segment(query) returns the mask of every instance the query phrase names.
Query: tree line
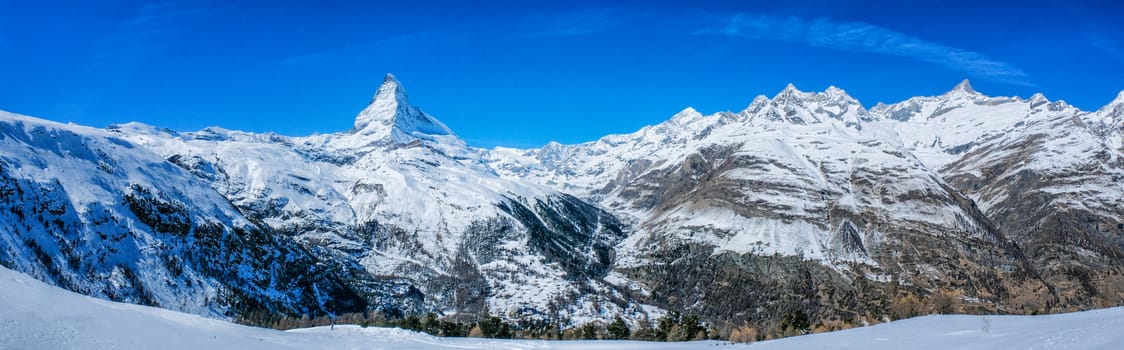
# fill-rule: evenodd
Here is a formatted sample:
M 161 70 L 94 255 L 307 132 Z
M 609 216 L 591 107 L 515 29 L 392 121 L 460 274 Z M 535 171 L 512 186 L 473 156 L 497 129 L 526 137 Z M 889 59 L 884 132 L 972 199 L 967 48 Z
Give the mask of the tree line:
M 421 317 L 412 315 L 398 318 L 391 318 L 379 313 L 350 313 L 337 316 L 297 317 L 280 315 L 262 311 L 253 311 L 236 318 L 238 323 L 284 330 L 288 329 L 329 326 L 343 324 L 353 324 L 362 327 L 393 327 L 422 332 L 441 337 L 465 337 L 537 339 L 552 340 L 634 340 L 657 341 L 680 341 L 721 339 L 718 330 L 702 321 L 699 316 L 691 314 L 686 315 L 673 311 L 655 320 L 642 319 L 631 325 L 619 316 L 607 323 L 598 321 L 586 323 L 576 327 L 565 328 L 558 324 L 547 322 L 527 322 L 511 323 L 499 317 L 485 314 L 474 321 L 464 322 L 440 318 L 436 313 L 430 313 Z

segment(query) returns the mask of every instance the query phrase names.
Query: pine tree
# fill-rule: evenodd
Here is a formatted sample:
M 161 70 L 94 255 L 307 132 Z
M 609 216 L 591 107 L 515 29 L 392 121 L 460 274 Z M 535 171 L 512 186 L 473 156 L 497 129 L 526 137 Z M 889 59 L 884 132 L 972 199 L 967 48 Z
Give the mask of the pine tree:
M 614 339 L 618 340 L 623 339 L 629 339 L 631 332 L 628 326 L 620 316 L 617 316 L 614 321 L 607 326 L 607 332 L 609 339 Z

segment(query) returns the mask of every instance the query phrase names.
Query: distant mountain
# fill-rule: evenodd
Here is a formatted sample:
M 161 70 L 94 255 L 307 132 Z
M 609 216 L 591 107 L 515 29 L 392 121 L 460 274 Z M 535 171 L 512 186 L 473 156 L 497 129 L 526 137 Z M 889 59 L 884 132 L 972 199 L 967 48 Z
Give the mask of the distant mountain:
M 604 207 L 632 226 L 632 234 L 618 248 L 618 260 L 610 279 L 635 290 L 645 301 L 673 309 L 700 313 L 716 320 L 767 322 L 796 311 L 810 312 L 823 321 L 852 322 L 895 313 L 893 304 L 952 294 L 969 310 L 1019 313 L 1078 309 L 1119 304 L 1124 296 L 1121 251 L 1124 246 L 1124 166 L 1120 99 L 1092 114 L 1038 95 L 1030 99 L 984 97 L 965 81 L 942 96 L 913 98 L 894 105 L 881 104 L 869 110 L 835 86 L 820 93 L 804 93 L 790 85 L 772 99 L 759 95 L 744 111 L 703 115 L 689 108 L 658 125 L 645 127 L 632 134 L 606 136 L 595 142 L 573 145 L 550 144 L 531 150 L 496 148 L 487 157 L 489 164 L 506 178 L 529 180 L 567 191 Z
M 182 133 L 136 123 L 93 129 L 3 113 L 0 122 L 0 264 L 83 294 L 215 316 L 238 317 L 261 313 L 292 315 L 376 311 L 391 316 L 435 312 L 452 318 L 471 319 L 487 313 L 529 325 L 555 324 L 566 327 L 623 316 L 634 325 L 672 310 L 699 315 L 716 326 L 757 325 L 765 332 L 779 332 L 796 314 L 826 328 L 939 311 L 1031 313 L 1117 305 L 1124 297 L 1124 95 L 1094 113 L 1036 96 L 1029 99 L 983 96 L 965 81 L 946 94 L 867 108 L 838 88 L 810 94 L 790 85 L 773 97 L 758 96 L 744 111 L 704 115 L 688 107 L 664 123 L 578 145 L 549 144 L 539 149 L 472 149 L 440 121 L 410 104 L 401 83 L 389 74 L 350 131 L 298 137 L 240 132 L 215 127 Z

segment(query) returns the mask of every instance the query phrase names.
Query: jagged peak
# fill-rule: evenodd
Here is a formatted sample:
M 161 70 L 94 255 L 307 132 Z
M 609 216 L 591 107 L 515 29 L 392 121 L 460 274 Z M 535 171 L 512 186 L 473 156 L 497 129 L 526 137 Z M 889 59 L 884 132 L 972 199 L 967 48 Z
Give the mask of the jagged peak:
M 738 115 L 744 115 L 757 112 L 764 108 L 768 105 L 770 100 L 767 96 L 763 95 L 757 95 L 749 105 L 745 109 L 738 113 Z
M 783 90 L 773 97 L 772 102 L 778 104 L 789 104 L 793 103 L 800 104 L 804 100 L 816 95 L 816 93 L 805 92 L 800 90 L 793 84 L 789 82 Z
M 963 79 L 960 83 L 953 87 L 950 91 L 946 92 L 943 96 L 977 96 L 982 95 L 974 89 L 968 79 Z
M 859 104 L 858 100 L 849 95 L 846 91 L 842 89 L 832 85 L 827 88 L 824 92 L 819 94 L 829 101 Z
M 372 98 L 368 105 L 356 118 L 354 126 L 355 130 L 360 130 L 364 129 L 371 124 L 377 122 L 387 125 L 391 125 L 393 121 L 385 118 L 393 118 L 395 111 L 401 107 L 407 107 L 409 106 L 407 93 L 400 83 L 393 75 L 388 73 Z
M 800 90 L 792 83 L 788 83 L 785 87 L 778 95 L 779 96 L 792 96 L 797 94 L 801 94 L 804 92 Z
M 392 99 L 404 103 L 408 103 L 407 93 L 395 76 L 391 73 L 387 73 L 383 80 L 383 81 L 376 93 L 372 98 L 372 103 L 381 98 L 386 99 Z
M 1028 100 L 1028 101 L 1032 107 L 1034 107 L 1051 102 L 1040 92 L 1032 95 Z
M 398 141 L 403 141 L 423 135 L 452 135 L 451 130 L 441 122 L 414 106 L 410 105 L 406 91 L 396 77 L 392 74 L 387 74 L 368 106 L 357 115 L 352 133 L 363 135 L 373 135 L 377 137 L 391 136 Z

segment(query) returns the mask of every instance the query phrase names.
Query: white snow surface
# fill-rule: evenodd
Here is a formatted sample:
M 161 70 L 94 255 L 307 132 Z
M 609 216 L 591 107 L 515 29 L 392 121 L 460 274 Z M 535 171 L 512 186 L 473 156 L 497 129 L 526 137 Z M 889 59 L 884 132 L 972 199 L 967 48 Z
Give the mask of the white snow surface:
M 206 349 L 213 350 L 236 349 L 605 349 L 715 349 L 736 348 L 761 349 L 914 349 L 1114 349 L 1124 342 L 1124 307 L 1076 313 L 1042 316 L 928 316 L 843 331 L 795 337 L 749 344 L 734 344 L 717 341 L 662 343 L 630 341 L 559 341 L 444 338 L 398 329 L 344 325 L 282 331 L 244 326 L 163 309 L 111 302 L 80 295 L 44 284 L 26 275 L 0 267 L 0 348 L 12 350 L 33 349 Z

